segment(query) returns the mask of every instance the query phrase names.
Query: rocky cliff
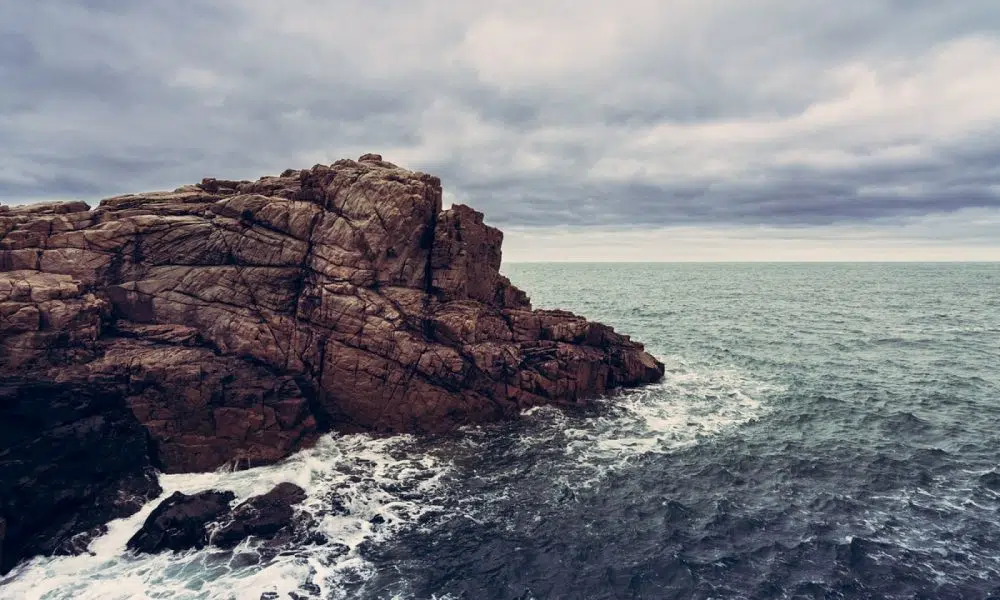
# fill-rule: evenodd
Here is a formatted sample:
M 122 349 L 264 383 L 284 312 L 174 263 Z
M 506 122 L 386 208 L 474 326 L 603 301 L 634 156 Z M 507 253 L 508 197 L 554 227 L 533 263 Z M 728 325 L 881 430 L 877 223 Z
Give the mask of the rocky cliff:
M 399 168 L 374 154 L 252 181 L 207 180 L 172 191 L 107 198 L 95 210 L 80 202 L 0 208 L 0 422 L 0 482 L 5 486 L 0 515 L 0 569 L 24 553 L 52 551 L 49 546 L 25 550 L 24 544 L 41 526 L 23 515 L 33 490 L 62 475 L 59 464 L 12 482 L 9 466 L 43 460 L 46 441 L 67 435 L 92 450 L 82 439 L 108 428 L 134 445 L 114 469 L 93 466 L 99 485 L 61 501 L 60 510 L 71 515 L 121 481 L 129 499 L 148 493 L 142 474 L 152 466 L 167 472 L 210 470 L 230 463 L 243 467 L 277 461 L 327 429 L 433 433 L 462 424 L 509 418 L 536 404 L 573 404 L 616 388 L 656 381 L 664 367 L 628 337 L 564 311 L 532 310 L 527 296 L 500 274 L 502 232 L 483 224 L 483 215 L 463 205 L 442 210 L 440 181 L 436 177 Z M 65 394 L 97 400 L 60 412 L 60 418 L 38 418 Z M 89 522 L 59 530 L 62 541 L 93 525 Z M 77 468 L 77 477 L 88 477 L 86 466 Z

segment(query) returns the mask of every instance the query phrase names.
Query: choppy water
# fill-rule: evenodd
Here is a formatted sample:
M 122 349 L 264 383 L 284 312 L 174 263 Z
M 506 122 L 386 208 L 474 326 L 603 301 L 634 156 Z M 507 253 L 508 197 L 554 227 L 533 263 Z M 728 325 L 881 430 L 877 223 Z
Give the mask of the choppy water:
M 151 509 L 112 524 L 111 531 L 92 546 L 93 556 L 34 560 L 0 583 L 1 598 L 258 598 L 266 591 L 281 597 L 489 599 L 604 598 L 1000 598 L 1000 477 L 989 477 L 1000 465 L 1000 264 L 540 265 L 522 264 L 504 268 L 540 307 L 563 307 L 607 323 L 641 340 L 668 365 L 664 382 L 609 399 L 586 413 L 536 408 L 517 423 L 475 428 L 442 438 L 335 436 L 279 465 L 244 472 L 163 477 L 165 493 L 223 487 L 243 496 L 264 492 L 279 481 L 294 481 L 309 491 L 308 509 L 334 544 L 308 547 L 263 561 L 246 545 L 231 553 L 216 551 L 138 558 L 123 553 L 124 544 Z M 336 510 L 335 496 L 351 513 Z

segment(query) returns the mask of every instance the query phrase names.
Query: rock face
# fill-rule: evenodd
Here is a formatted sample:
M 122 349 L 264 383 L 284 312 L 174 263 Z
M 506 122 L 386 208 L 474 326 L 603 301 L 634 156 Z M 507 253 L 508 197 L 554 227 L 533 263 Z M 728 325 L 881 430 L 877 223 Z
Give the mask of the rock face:
M 191 327 L 173 324 L 144 324 L 113 318 L 114 305 L 101 293 L 95 293 L 69 275 L 20 270 L 0 273 L 0 374 L 22 373 L 26 381 L 52 382 L 57 388 L 70 381 L 121 398 L 152 437 L 154 463 L 168 472 L 205 471 L 229 462 L 250 466 L 276 461 L 314 438 L 318 425 L 294 374 L 285 375 L 245 356 L 221 355 Z
M 251 181 L 208 180 L 172 191 L 113 197 L 92 211 L 82 202 L 0 208 L 0 369 L 7 395 L 21 400 L 0 405 L 0 422 L 7 422 L 12 409 L 45 413 L 51 400 L 39 385 L 55 390 L 84 389 L 110 412 L 81 412 L 81 419 L 98 416 L 126 443 L 138 443 L 137 431 L 147 433 L 149 463 L 166 472 L 203 471 L 229 464 L 244 467 L 273 462 L 306 445 L 325 429 L 407 432 L 439 432 L 466 423 L 505 419 L 538 404 L 573 404 L 615 388 L 656 381 L 664 368 L 637 343 L 605 326 L 562 311 L 532 310 L 527 296 L 500 274 L 502 232 L 483 224 L 483 215 L 463 205 L 442 210 L 440 179 L 367 156 Z M 5 556 L 25 542 L 8 494 L 4 494 Z M 0 428 L 0 461 L 21 442 L 20 433 Z M 38 421 L 27 437 L 40 441 L 60 424 Z M 14 503 L 29 506 L 36 494 L 23 487 Z M 120 471 L 139 478 L 145 467 L 140 461 Z M 85 452 L 110 450 L 95 441 Z M 3 470 L 0 481 L 10 487 L 12 477 Z M 104 483 L 115 478 L 101 470 Z

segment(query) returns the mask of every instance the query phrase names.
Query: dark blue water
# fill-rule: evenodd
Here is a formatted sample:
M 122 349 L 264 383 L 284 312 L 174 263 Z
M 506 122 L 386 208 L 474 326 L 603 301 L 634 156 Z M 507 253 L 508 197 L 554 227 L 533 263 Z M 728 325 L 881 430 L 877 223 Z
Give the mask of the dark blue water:
M 514 282 L 530 293 L 536 307 L 561 307 L 604 322 L 640 340 L 668 365 L 664 382 L 607 399 L 588 411 L 533 410 L 517 423 L 470 429 L 440 438 L 337 436 L 281 465 L 235 474 L 165 477 L 167 490 L 228 486 L 244 496 L 283 480 L 296 481 L 310 492 L 309 508 L 338 548 L 304 548 L 267 561 L 238 561 L 230 554 L 206 551 L 165 559 L 121 556 L 120 547 L 142 518 L 116 524 L 92 557 L 39 559 L 22 570 L 0 595 L 42 590 L 35 598 L 256 598 L 265 590 L 282 597 L 492 599 L 623 598 L 1000 598 L 1000 265 L 994 264 L 523 264 L 504 267 Z M 351 509 L 351 517 L 334 516 L 326 507 L 334 494 Z
M 668 384 L 646 391 L 644 401 L 677 409 L 690 422 L 661 424 L 669 439 L 653 449 L 643 445 L 619 452 L 565 452 L 572 439 L 562 428 L 598 429 L 586 441 L 628 437 L 630 414 L 617 424 L 613 406 L 593 425 L 583 416 L 530 418 L 527 423 L 480 434 L 475 454 L 466 455 L 452 485 L 455 499 L 467 498 L 475 518 L 455 518 L 400 537 L 378 555 L 401 570 L 378 578 L 383 590 L 409 589 L 416 598 L 445 593 L 462 598 L 982 598 L 1000 594 L 1000 480 L 993 472 L 1000 462 L 1000 265 L 756 265 L 606 265 L 511 265 L 505 270 L 542 307 L 563 307 L 609 323 L 639 339 L 669 364 Z M 689 444 L 686 430 L 706 426 L 722 426 Z M 679 391 L 677 381 L 693 374 L 696 380 Z

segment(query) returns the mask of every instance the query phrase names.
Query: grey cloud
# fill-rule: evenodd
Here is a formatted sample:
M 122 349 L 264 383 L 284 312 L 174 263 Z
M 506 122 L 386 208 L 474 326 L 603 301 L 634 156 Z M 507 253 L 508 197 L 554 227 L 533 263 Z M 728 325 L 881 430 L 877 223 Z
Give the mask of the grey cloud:
M 954 213 L 968 208 L 1000 209 L 1000 113 L 968 92 L 967 68 L 1000 64 L 1000 5 L 990 0 L 955 3 L 891 0 L 847 4 L 805 0 L 655 2 L 627 0 L 617 13 L 600 1 L 573 3 L 572 18 L 540 20 L 541 35 L 530 25 L 556 2 L 318 2 L 179 1 L 168 3 L 57 0 L 0 4 L 0 201 L 9 202 L 58 197 L 97 198 L 130 191 L 173 187 L 209 176 L 248 178 L 367 151 L 379 151 L 392 161 L 440 175 L 453 198 L 485 211 L 491 222 L 505 226 L 825 225 Z M 913 147 L 912 154 L 880 157 L 891 146 Z

